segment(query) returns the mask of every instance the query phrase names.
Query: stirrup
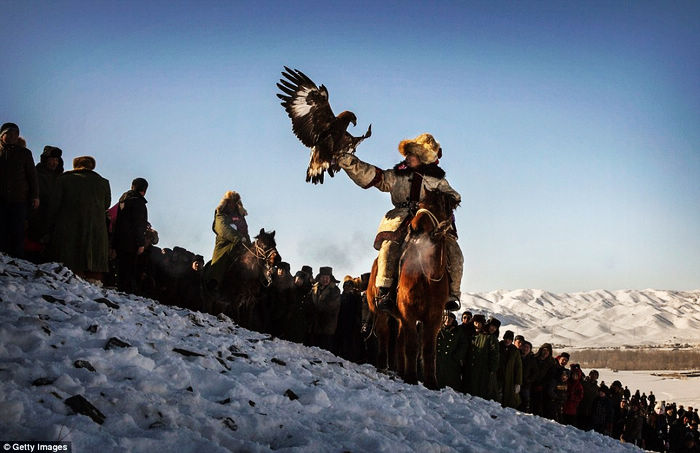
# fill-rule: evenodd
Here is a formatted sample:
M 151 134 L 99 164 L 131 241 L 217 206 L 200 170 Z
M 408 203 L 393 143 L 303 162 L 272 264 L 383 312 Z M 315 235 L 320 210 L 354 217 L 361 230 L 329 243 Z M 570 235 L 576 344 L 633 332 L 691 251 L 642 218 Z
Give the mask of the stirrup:
M 378 293 L 375 296 L 374 301 L 377 309 L 381 311 L 391 312 L 395 313 L 397 310 L 396 302 L 395 302 L 393 293 L 392 288 L 386 287 L 379 287 Z

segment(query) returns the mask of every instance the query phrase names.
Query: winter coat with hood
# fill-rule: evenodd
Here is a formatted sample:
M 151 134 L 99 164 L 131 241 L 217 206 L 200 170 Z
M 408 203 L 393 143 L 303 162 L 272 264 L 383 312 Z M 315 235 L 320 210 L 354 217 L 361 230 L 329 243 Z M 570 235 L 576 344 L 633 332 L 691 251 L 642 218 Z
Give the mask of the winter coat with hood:
M 89 168 L 77 168 L 59 175 L 57 188 L 56 201 L 55 226 L 51 241 L 51 249 L 55 258 L 75 272 L 108 272 L 108 242 L 106 212 L 110 205 L 111 195 L 109 181 Z

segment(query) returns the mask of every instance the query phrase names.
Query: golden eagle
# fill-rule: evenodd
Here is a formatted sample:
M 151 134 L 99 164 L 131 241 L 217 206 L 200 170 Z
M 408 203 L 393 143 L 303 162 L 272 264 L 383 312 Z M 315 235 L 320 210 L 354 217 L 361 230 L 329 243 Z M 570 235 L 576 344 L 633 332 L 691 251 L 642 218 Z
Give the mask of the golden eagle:
M 355 126 L 357 121 L 355 114 L 349 111 L 344 111 L 336 117 L 332 111 L 328 101 L 328 91 L 324 85 L 317 87 L 315 83 L 301 71 L 284 66 L 283 76 L 277 86 L 284 94 L 277 94 L 292 121 L 292 130 L 303 144 L 311 149 L 311 155 L 306 180 L 315 183 L 323 183 L 325 170 L 331 177 L 340 169 L 334 161 L 334 157 L 339 153 L 354 152 L 359 143 L 371 135 L 371 124 L 364 135 L 355 137 L 346 131 L 350 122 Z

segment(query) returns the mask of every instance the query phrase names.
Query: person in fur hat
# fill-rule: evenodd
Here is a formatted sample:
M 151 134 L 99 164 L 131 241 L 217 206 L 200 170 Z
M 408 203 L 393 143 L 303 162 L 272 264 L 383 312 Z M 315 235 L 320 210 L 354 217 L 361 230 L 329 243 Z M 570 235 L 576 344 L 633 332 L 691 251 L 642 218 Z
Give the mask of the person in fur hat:
M 338 323 L 338 317 L 341 305 L 340 294 L 340 290 L 336 284 L 340 282 L 332 275 L 332 267 L 320 267 L 319 273 L 316 277 L 316 282 L 312 285 L 311 298 L 315 315 L 312 331 L 315 341 L 315 345 L 332 352 L 336 353 L 334 341 L 334 337 Z
M 221 282 L 226 272 L 243 252 L 243 244 L 250 244 L 250 240 L 247 223 L 245 219 L 247 212 L 243 206 L 240 194 L 234 191 L 227 191 L 222 198 L 214 213 L 214 220 L 212 224 L 212 230 L 216 235 L 215 246 L 210 264 L 205 267 L 205 285 L 207 290 L 219 290 Z
M 389 192 L 394 207 L 385 214 L 379 226 L 374 246 L 378 251 L 378 271 L 376 280 L 377 290 L 376 302 L 379 309 L 387 311 L 395 311 L 396 305 L 393 288 L 397 280 L 398 266 L 404 226 L 416 212 L 418 203 L 424 199 L 427 190 L 439 190 L 452 196 L 457 204 L 461 199 L 460 194 L 453 189 L 445 178 L 445 171 L 437 165 L 442 153 L 440 145 L 431 134 L 424 133 L 415 138 L 399 142 L 398 151 L 405 159 L 392 169 L 382 170 L 375 166 L 362 161 L 353 154 L 346 153 L 338 157 L 338 164 L 356 184 L 365 189 L 374 187 L 383 192 Z M 456 229 L 453 235 L 448 235 L 447 244 L 448 266 L 450 278 L 450 292 L 446 308 L 453 311 L 459 309 L 460 292 L 463 264 L 463 257 L 456 239 Z
M 62 150 L 57 147 L 46 145 L 41 155 L 40 160 L 36 167 L 38 182 L 40 204 L 38 208 L 32 212 L 29 218 L 27 233 L 28 243 L 35 245 L 35 250 L 30 257 L 34 262 L 44 262 L 46 258 L 44 249 L 49 241 L 49 227 L 53 223 L 50 214 L 55 208 L 58 178 L 64 172 L 64 163 L 62 157 Z

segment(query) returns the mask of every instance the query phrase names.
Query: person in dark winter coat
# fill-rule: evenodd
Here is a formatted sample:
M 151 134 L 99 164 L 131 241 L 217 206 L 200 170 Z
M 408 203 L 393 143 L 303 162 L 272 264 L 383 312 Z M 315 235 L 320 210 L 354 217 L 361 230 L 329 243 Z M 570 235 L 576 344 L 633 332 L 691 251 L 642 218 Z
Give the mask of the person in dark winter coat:
M 50 228 L 54 222 L 50 217 L 51 213 L 56 211 L 56 200 L 58 177 L 64 172 L 64 165 L 62 157 L 62 149 L 47 145 L 44 150 L 36 167 L 38 182 L 40 204 L 38 209 L 34 210 L 29 218 L 27 233 L 27 238 L 35 247 L 35 251 L 31 254 L 34 262 L 44 262 L 46 258 L 45 249 L 50 240 L 49 236 Z
M 552 346 L 548 343 L 544 343 L 535 355 L 536 373 L 533 382 L 531 396 L 531 403 L 532 413 L 540 416 L 544 415 L 544 407 L 546 399 L 545 389 L 549 382 L 550 373 L 555 364 L 554 358 L 552 356 Z
M 521 386 L 520 393 L 521 404 L 518 409 L 524 412 L 531 413 L 531 393 L 532 387 L 537 371 L 534 354 L 532 352 L 532 344 L 528 341 L 523 340 L 520 347 L 523 372 L 523 382 Z
M 637 446 L 642 446 L 642 432 L 645 421 L 641 409 L 640 404 L 638 400 L 632 400 L 630 404 L 630 410 L 626 415 L 623 421 L 623 426 L 620 440 L 625 443 L 631 443 Z
M 290 341 L 310 345 L 310 325 L 313 314 L 311 295 L 312 281 L 311 268 L 308 273 L 303 270 L 298 271 L 294 277 L 294 285 L 286 319 L 282 331 L 282 337 Z
M 360 284 L 359 279 L 355 279 L 348 275 L 344 279 L 336 334 L 336 344 L 338 355 L 348 360 L 355 362 L 359 361 L 361 355 L 362 343 L 361 331 L 362 309 L 362 298 L 359 287 Z
M 583 398 L 579 406 L 577 413 L 578 422 L 577 427 L 584 430 L 588 430 L 592 428 L 591 423 L 591 412 L 593 403 L 599 394 L 599 389 L 597 381 L 599 374 L 597 370 L 591 370 L 582 383 L 582 385 L 584 392 Z
M 118 281 L 117 286 L 120 291 L 131 293 L 136 293 L 138 289 L 138 278 L 140 274 L 140 266 L 139 258 L 144 252 L 148 219 L 145 195 L 148 187 L 148 182 L 143 178 L 136 178 L 132 181 L 131 189 L 123 194 L 119 199 L 118 210 L 112 236 L 112 249 L 116 252 Z
M 312 286 L 311 295 L 312 304 L 314 309 L 314 316 L 312 332 L 314 339 L 314 345 L 335 353 L 334 344 L 334 336 L 337 328 L 339 309 L 340 311 L 340 291 L 336 284 L 340 282 L 333 276 L 331 267 L 321 267 L 318 274 L 315 279 L 316 283 Z
M 608 395 L 609 389 L 601 385 L 599 388 L 599 393 L 597 398 L 593 402 L 591 409 L 591 427 L 597 432 L 606 435 L 610 435 L 612 431 L 612 427 L 614 419 L 614 407 L 612 406 L 612 402 Z
M 56 213 L 51 215 L 55 220 L 55 226 L 51 239 L 51 251 L 53 259 L 62 262 L 70 269 L 80 276 L 89 280 L 101 282 L 103 273 L 108 272 L 108 259 L 109 247 L 107 229 L 106 212 L 110 205 L 111 195 L 109 181 L 94 171 L 96 164 L 95 159 L 89 155 L 73 159 L 73 170 L 63 173 L 58 179 L 58 188 L 56 196 Z
M 496 377 L 499 361 L 498 341 L 489 331 L 483 315 L 478 314 L 474 316 L 473 321 L 478 333 L 473 337 L 469 352 L 469 359 L 468 376 L 466 392 L 472 395 L 481 397 L 485 399 L 495 399 L 497 387 Z
M 24 250 L 25 222 L 28 216 L 28 208 L 38 209 L 40 205 L 37 174 L 32 154 L 28 149 L 19 142 L 19 127 L 13 123 L 4 123 L 0 129 L 0 251 L 19 258 L 24 257 Z
M 498 373 L 499 389 L 501 396 L 501 403 L 505 407 L 517 408 L 520 404 L 520 390 L 522 383 L 523 372 L 521 354 L 518 348 L 513 345 L 514 333 L 508 329 L 504 335 L 502 340 L 499 344 L 499 356 L 500 360 Z
M 463 330 L 458 327 L 454 313 L 447 313 L 444 318 L 444 324 L 438 333 L 436 345 L 436 373 L 438 385 L 441 388 L 448 386 L 452 388 L 456 391 L 461 391 L 461 374 L 462 364 L 467 355 L 469 344 Z
M 563 419 L 563 406 L 566 401 L 568 388 L 569 371 L 565 369 L 560 369 L 558 372 L 559 374 L 552 377 L 546 387 L 546 394 L 547 398 L 545 402 L 544 412 L 544 416 L 562 424 Z

